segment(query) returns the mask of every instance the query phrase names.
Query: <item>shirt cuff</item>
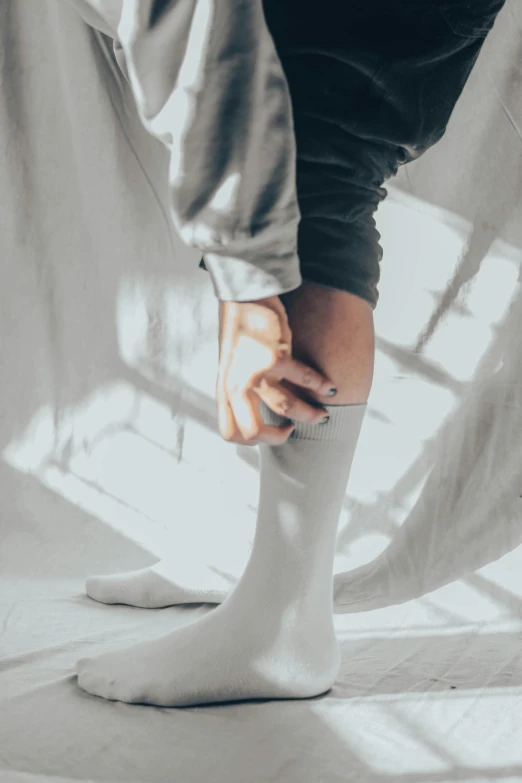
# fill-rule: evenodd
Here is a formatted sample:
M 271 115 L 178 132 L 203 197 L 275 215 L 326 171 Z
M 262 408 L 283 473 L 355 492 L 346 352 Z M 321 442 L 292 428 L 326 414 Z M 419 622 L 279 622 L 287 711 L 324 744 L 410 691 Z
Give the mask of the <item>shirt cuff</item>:
M 271 257 L 267 259 L 255 258 L 262 267 L 243 259 L 210 252 L 204 254 L 204 264 L 211 276 L 215 295 L 221 301 L 243 302 L 260 300 L 268 297 L 280 295 L 296 289 L 302 284 L 302 279 L 298 256 L 294 251 L 285 257 Z

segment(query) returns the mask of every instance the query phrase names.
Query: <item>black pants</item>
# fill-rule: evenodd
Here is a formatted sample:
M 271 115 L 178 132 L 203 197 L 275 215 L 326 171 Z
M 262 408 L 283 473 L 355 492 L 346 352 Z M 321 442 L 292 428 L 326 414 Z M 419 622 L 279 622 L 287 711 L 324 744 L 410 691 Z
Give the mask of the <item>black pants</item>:
M 352 293 L 376 307 L 382 254 L 374 218 L 375 210 L 387 194 L 382 184 L 397 172 L 398 167 L 418 157 L 440 139 L 480 51 L 481 46 L 505 0 L 318 0 L 264 0 L 266 18 L 289 84 L 293 108 L 297 153 L 297 192 L 302 218 L 299 226 L 298 245 L 302 279 Z

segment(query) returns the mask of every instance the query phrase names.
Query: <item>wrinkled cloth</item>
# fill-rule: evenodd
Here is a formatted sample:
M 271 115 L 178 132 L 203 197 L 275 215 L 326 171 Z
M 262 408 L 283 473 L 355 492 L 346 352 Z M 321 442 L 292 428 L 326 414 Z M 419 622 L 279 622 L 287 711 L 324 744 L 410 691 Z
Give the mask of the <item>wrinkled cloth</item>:
M 188 245 L 202 249 L 218 299 L 244 301 L 285 293 L 301 285 L 297 247 L 298 208 L 295 181 L 295 144 L 288 87 L 264 19 L 261 0 L 194 0 L 71 0 L 86 22 L 114 39 L 115 56 L 132 86 L 141 120 L 148 131 L 167 145 L 170 153 L 169 177 L 172 217 L 179 234 Z
M 72 0 L 87 22 L 114 38 L 116 59 L 129 78 L 145 128 L 167 145 L 171 153 L 169 176 L 172 216 L 183 241 L 203 251 L 201 267 L 209 271 L 219 300 L 246 301 L 290 292 L 305 280 L 355 294 L 377 307 L 382 252 L 373 213 L 386 196 L 385 181 L 397 173 L 398 167 L 419 157 L 441 138 L 486 37 L 506 0 L 405 0 L 350 0 L 325 0 L 318 15 L 316 4 L 287 0 L 230 1 L 213 4 L 207 0 L 128 0 Z
M 291 0 L 264 0 L 266 18 L 286 75 L 292 100 L 297 152 L 297 192 L 302 217 L 298 229 L 298 250 L 302 279 L 355 294 L 376 307 L 379 295 L 380 265 L 383 255 L 374 215 L 387 193 L 383 185 L 402 165 L 420 157 L 442 137 L 455 106 L 504 0 L 349 0 L 325 0 L 321 4 Z

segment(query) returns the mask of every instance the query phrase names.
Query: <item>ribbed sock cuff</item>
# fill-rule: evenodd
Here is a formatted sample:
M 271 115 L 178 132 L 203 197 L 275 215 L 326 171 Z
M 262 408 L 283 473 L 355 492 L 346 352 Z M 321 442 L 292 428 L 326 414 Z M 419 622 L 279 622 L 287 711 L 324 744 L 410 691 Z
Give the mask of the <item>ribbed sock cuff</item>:
M 280 416 L 271 410 L 265 403 L 261 401 L 260 409 L 265 425 L 280 426 L 291 423 L 295 424 L 295 428 L 291 435 L 290 440 L 297 438 L 318 441 L 343 441 L 348 440 L 357 435 L 361 427 L 367 407 L 366 403 L 352 405 L 332 406 L 322 406 L 328 411 L 330 418 L 328 422 L 319 424 L 312 424 L 294 420 Z

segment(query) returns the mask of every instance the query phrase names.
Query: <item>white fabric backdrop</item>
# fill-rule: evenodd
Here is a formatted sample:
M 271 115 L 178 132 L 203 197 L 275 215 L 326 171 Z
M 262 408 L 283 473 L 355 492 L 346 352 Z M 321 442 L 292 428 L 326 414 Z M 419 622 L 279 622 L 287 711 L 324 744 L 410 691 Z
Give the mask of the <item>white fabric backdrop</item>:
M 168 710 L 104 702 L 79 691 L 71 675 L 75 659 L 195 620 L 211 608 L 200 606 L 151 611 L 99 605 L 82 595 L 85 576 L 148 565 L 169 550 L 237 577 L 248 555 L 257 505 L 257 451 L 225 444 L 217 435 L 213 394 L 217 361 L 217 307 L 208 276 L 197 268 L 200 254 L 184 249 L 168 222 L 164 150 L 140 127 L 127 87 L 113 64 L 106 41 L 87 27 L 64 0 L 12 0 L 0 6 L 0 243 L 0 622 L 0 783 L 140 781 L 266 782 L 323 781 L 522 781 L 522 413 L 521 292 L 520 288 L 522 172 L 522 13 L 517 0 L 507 1 L 441 143 L 396 178 L 378 217 L 385 250 L 376 325 L 378 338 L 375 381 L 340 524 L 336 570 L 346 572 L 335 624 L 343 647 L 343 668 L 331 693 L 311 701 L 232 705 Z

